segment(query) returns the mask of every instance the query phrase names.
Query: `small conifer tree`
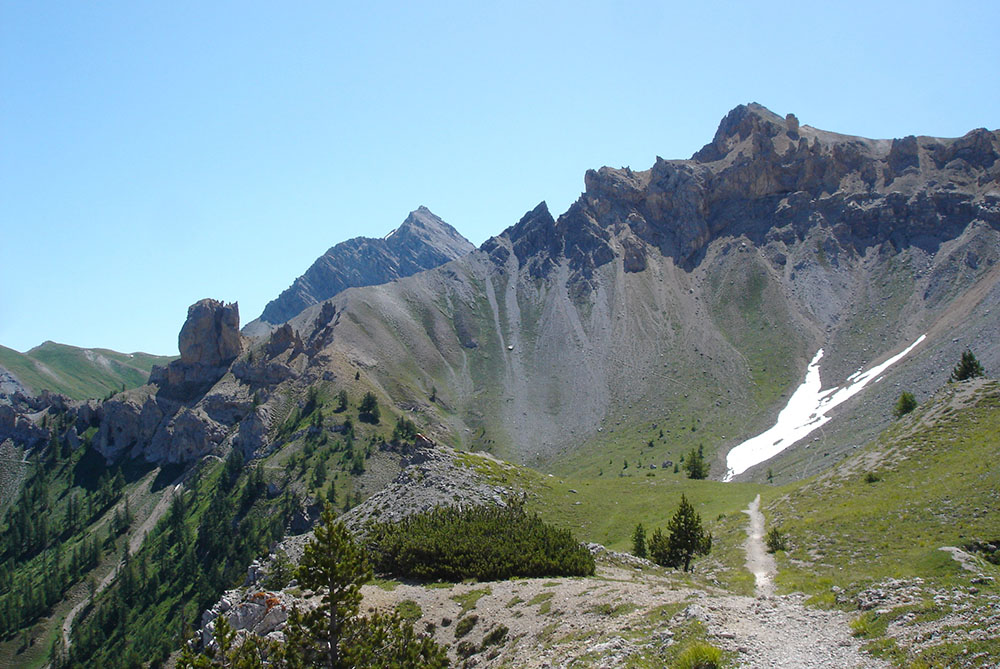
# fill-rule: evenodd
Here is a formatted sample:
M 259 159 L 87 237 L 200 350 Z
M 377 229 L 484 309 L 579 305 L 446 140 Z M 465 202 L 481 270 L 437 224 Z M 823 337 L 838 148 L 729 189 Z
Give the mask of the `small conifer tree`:
M 415 634 L 412 625 L 395 616 L 375 615 L 368 617 L 358 615 L 361 599 L 361 585 L 371 579 L 372 571 L 361 547 L 356 544 L 343 523 L 336 521 L 332 508 L 328 503 L 314 532 L 314 538 L 306 545 L 297 575 L 300 584 L 322 595 L 319 607 L 305 613 L 293 609 L 286 627 L 285 663 L 290 666 L 353 667 L 446 667 L 447 659 L 444 650 L 431 639 Z
M 693 449 L 689 452 L 685 465 L 686 470 L 690 479 L 705 479 L 708 475 L 708 467 L 705 461 L 703 451 L 703 446 L 699 445 L 697 450 Z
M 971 350 L 967 349 L 962 353 L 960 363 L 953 369 L 950 381 L 961 381 L 984 376 L 985 372 L 982 366 Z
M 696 555 L 701 554 L 706 555 L 711 551 L 712 535 L 704 530 L 700 516 L 682 493 L 680 505 L 667 526 L 667 536 L 662 535 L 659 529 L 655 530 L 649 544 L 649 553 L 653 560 L 659 564 L 689 571 L 691 562 Z
M 638 523 L 635 528 L 632 536 L 633 546 L 633 555 L 642 558 L 646 558 L 648 554 L 646 544 L 645 530 L 642 524 Z
M 359 418 L 364 421 L 374 424 L 378 423 L 380 419 L 380 410 L 378 404 L 377 397 L 370 391 L 365 393 L 359 407 Z
M 909 413 L 915 409 L 917 405 L 914 395 L 911 392 L 903 391 L 899 397 L 892 412 L 897 419 Z

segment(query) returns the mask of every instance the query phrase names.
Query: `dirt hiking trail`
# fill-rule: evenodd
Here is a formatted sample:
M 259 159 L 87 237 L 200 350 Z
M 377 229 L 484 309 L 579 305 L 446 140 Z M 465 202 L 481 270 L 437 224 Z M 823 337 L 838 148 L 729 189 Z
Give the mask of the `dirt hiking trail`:
M 748 537 L 745 547 L 747 556 L 746 562 L 747 568 L 755 577 L 757 597 L 767 597 L 773 595 L 773 580 L 776 573 L 776 564 L 773 556 L 765 550 L 764 541 L 764 518 L 759 509 L 760 499 L 759 493 L 744 512 L 749 515 L 750 523 L 747 529 Z
M 724 596 L 707 598 L 694 613 L 706 626 L 719 645 L 738 654 L 737 667 L 796 669 L 830 667 L 873 668 L 890 667 L 888 663 L 871 657 L 861 651 L 860 642 L 851 635 L 848 615 L 840 611 L 809 608 L 804 605 L 805 596 L 801 594 L 774 596 L 774 579 L 777 573 L 774 557 L 766 551 L 764 544 L 765 524 L 758 495 L 744 512 L 749 515 L 748 536 L 745 544 L 747 569 L 755 576 L 757 597 Z
M 682 640 L 674 640 L 677 631 L 696 619 L 704 625 L 709 643 L 732 652 L 732 666 L 759 669 L 849 668 L 880 669 L 890 665 L 861 652 L 861 642 L 851 635 L 849 613 L 806 607 L 803 594 L 774 595 L 775 560 L 764 548 L 765 525 L 758 496 L 745 511 L 749 517 L 745 546 L 747 569 L 756 576 L 756 596 L 733 595 L 717 590 L 696 588 L 678 581 L 676 572 L 662 571 L 646 561 L 613 552 L 598 553 L 598 573 L 592 578 L 540 578 L 431 587 L 404 583 L 387 587 L 364 585 L 362 610 L 392 610 L 403 602 L 420 616 L 414 620 L 416 629 L 429 631 L 439 643 L 452 645 L 451 655 L 454 666 L 547 668 L 634 666 L 636 657 L 656 657 L 657 651 Z M 506 627 L 506 642 L 474 653 L 467 666 L 454 650 L 462 641 L 480 648 L 489 631 Z M 472 631 L 461 637 L 456 634 L 457 621 L 468 616 L 477 617 Z

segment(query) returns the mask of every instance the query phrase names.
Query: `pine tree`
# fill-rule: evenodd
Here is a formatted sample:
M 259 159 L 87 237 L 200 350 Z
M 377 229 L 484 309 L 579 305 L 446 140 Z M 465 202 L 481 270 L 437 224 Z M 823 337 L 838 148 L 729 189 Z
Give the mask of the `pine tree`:
M 953 369 L 950 380 L 953 381 L 961 381 L 984 376 L 985 372 L 982 366 L 971 350 L 966 349 L 962 354 L 959 364 Z
M 703 452 L 703 446 L 699 445 L 697 450 L 693 449 L 689 452 L 685 466 L 685 468 L 688 474 L 688 478 L 693 479 L 705 479 L 708 475 L 708 467 L 705 462 Z
M 647 551 L 645 535 L 645 530 L 642 524 L 638 523 L 635 528 L 632 536 L 633 544 L 633 555 L 642 558 L 647 558 Z
M 904 391 L 899 397 L 893 409 L 893 413 L 896 418 L 899 418 L 915 409 L 917 405 L 915 398 L 912 393 Z
M 370 391 L 365 393 L 359 407 L 359 418 L 364 421 L 374 424 L 378 423 L 380 418 L 380 412 L 376 396 Z
M 668 552 L 669 554 L 667 539 L 660 528 L 654 528 L 647 544 L 647 549 L 648 555 L 655 563 L 665 566 L 670 566 L 668 563 Z
M 285 660 L 288 666 L 319 666 L 332 668 L 361 666 L 378 667 L 446 667 L 447 659 L 444 650 L 430 639 L 416 636 L 411 624 L 402 622 L 395 616 L 373 616 L 369 618 L 357 615 L 361 601 L 360 586 L 371 578 L 372 571 L 360 547 L 354 542 L 345 526 L 336 520 L 331 506 L 327 505 L 311 540 L 306 546 L 296 575 L 301 585 L 322 594 L 321 604 L 316 608 L 303 614 L 294 609 L 286 627 Z
M 691 562 L 695 555 L 702 554 L 706 555 L 711 551 L 712 535 L 704 530 L 700 516 L 682 493 L 679 507 L 667 525 L 667 537 L 663 536 L 659 529 L 655 530 L 649 544 L 649 552 L 653 560 L 659 564 L 689 571 Z
M 711 550 L 712 536 L 703 529 L 700 516 L 682 493 L 681 503 L 677 511 L 668 524 L 667 529 L 669 533 L 668 542 L 670 552 L 674 559 L 674 565 L 679 566 L 682 561 L 684 571 L 689 571 L 692 558 L 697 554 L 707 555 Z

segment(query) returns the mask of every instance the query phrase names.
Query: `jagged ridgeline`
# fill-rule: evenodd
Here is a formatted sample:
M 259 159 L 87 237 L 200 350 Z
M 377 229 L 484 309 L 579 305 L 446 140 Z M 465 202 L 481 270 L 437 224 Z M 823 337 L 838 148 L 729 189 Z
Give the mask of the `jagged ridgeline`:
M 558 219 L 542 204 L 473 253 L 439 267 L 387 285 L 347 290 L 323 305 L 310 307 L 289 323 L 306 340 L 329 326 L 323 311 L 338 313 L 325 348 L 324 370 L 358 369 L 384 395 L 423 414 L 427 430 L 441 441 L 464 447 L 488 449 L 516 461 L 593 474 L 626 460 L 660 464 L 703 445 L 714 476 L 722 475 L 725 450 L 767 427 L 803 377 L 809 360 L 823 347 L 823 387 L 838 385 L 857 370 L 885 359 L 927 333 L 922 346 L 844 408 L 824 432 L 818 456 L 801 458 L 793 448 L 776 467 L 802 477 L 885 427 L 897 382 L 924 396 L 947 378 L 946 368 L 964 346 L 978 351 L 989 369 L 1000 365 L 997 255 L 1000 251 L 1000 141 L 995 131 L 975 130 L 957 140 L 918 137 L 878 141 L 823 131 L 750 104 L 736 108 L 723 120 L 713 141 L 688 160 L 661 160 L 645 171 L 605 168 L 585 174 L 586 192 Z
M 126 666 L 164 662 L 226 599 L 222 593 L 261 573 L 278 563 L 276 547 L 292 562 L 326 501 L 351 518 L 402 524 L 404 515 L 442 505 L 506 504 L 522 485 L 534 491 L 529 501 L 561 530 L 529 529 L 544 541 L 574 545 L 563 533 L 568 526 L 622 547 L 632 529 L 626 506 L 654 528 L 667 522 L 651 509 L 669 508 L 686 492 L 713 527 L 720 576 L 743 540 L 742 513 L 752 484 L 719 484 L 727 450 L 771 425 L 821 347 L 823 387 L 837 386 L 860 368 L 882 362 L 925 334 L 922 344 L 854 399 L 843 404 L 820 436 L 743 475 L 759 482 L 770 469 L 781 480 L 799 479 L 822 470 L 889 424 L 901 388 L 919 404 L 948 380 L 954 362 L 969 348 L 989 373 L 1000 367 L 1000 268 L 1000 134 L 978 129 L 961 138 L 872 140 L 822 131 L 751 104 L 731 111 L 710 143 L 688 160 L 657 160 L 648 171 L 604 168 L 585 174 L 586 191 L 557 218 L 542 203 L 477 250 L 423 207 L 383 240 L 355 240 L 333 247 L 241 334 L 238 306 L 206 299 L 191 306 L 179 338 L 180 358 L 152 368 L 144 384 L 98 401 L 12 393 L 0 406 L 4 508 L 0 570 L 0 665 Z M 482 457 L 468 474 L 451 448 L 485 451 L 560 475 L 552 478 Z M 239 603 L 241 611 L 265 607 L 257 624 L 280 625 L 270 599 L 291 605 L 296 595 L 284 591 Z M 591 507 L 576 490 L 600 491 L 601 518 Z M 686 479 L 694 453 L 708 481 Z M 396 536 L 395 546 L 412 552 L 414 543 Z M 561 476 L 584 482 L 569 490 Z M 447 532 L 432 531 L 446 549 Z

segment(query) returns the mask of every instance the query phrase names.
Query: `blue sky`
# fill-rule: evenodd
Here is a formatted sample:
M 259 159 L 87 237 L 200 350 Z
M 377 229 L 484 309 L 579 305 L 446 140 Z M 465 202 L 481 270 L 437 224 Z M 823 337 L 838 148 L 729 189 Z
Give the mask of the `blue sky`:
M 544 198 L 558 214 L 580 194 L 585 169 L 609 165 L 646 169 L 657 157 L 686 158 L 711 139 L 720 119 L 735 105 L 755 100 L 780 114 L 794 112 L 803 124 L 869 137 L 958 136 L 975 127 L 1000 128 L 1000 2 L 970 2 L 758 3 L 539 3 L 16 2 L 0 0 L 0 344 L 23 351 L 47 339 L 82 346 L 173 354 L 187 306 L 203 296 L 238 302 L 246 323 L 331 245 L 357 235 L 382 236 L 424 204 L 477 244 L 500 232 Z

